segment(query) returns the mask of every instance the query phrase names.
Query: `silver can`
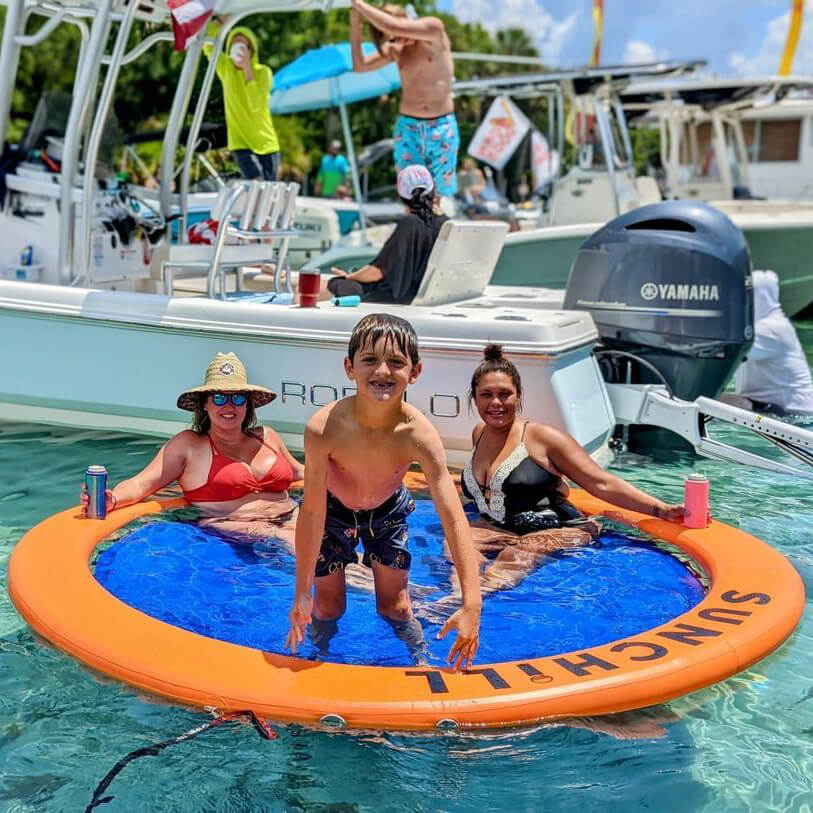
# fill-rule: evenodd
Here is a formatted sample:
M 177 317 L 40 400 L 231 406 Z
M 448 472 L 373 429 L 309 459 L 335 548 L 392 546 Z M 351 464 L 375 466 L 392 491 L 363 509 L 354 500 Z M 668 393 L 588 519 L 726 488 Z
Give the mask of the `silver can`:
M 107 472 L 104 466 L 98 465 L 90 465 L 87 469 L 85 477 L 85 484 L 88 497 L 87 518 L 104 519 L 107 513 L 106 506 Z

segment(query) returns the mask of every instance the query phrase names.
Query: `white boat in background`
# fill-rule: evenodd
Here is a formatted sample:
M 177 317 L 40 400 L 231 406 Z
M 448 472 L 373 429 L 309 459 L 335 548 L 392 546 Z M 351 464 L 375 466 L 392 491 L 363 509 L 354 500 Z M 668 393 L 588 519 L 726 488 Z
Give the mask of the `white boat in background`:
M 514 99 L 544 99 L 548 121 L 547 140 L 553 153 L 563 154 L 567 129 L 577 157 L 572 168 L 553 177 L 547 208 L 535 220 L 522 220 L 520 229 L 508 235 L 492 281 L 496 285 L 538 286 L 564 289 L 574 257 L 583 241 L 607 221 L 636 207 L 661 199 L 656 187 L 636 179 L 632 148 L 619 94 L 630 83 L 640 78 L 677 76 L 697 69 L 704 62 L 668 60 L 649 64 L 590 67 L 562 71 L 519 74 L 456 82 L 453 87 L 456 96 L 468 95 L 490 97 L 506 95 Z M 357 234 L 346 235 L 331 250 L 307 264 L 307 268 L 358 267 L 374 258 L 389 232 L 379 228 L 361 240 Z M 566 101 L 572 111 L 569 117 L 564 110 Z
M 565 288 L 575 254 L 585 239 L 608 220 L 631 209 L 666 198 L 684 198 L 708 201 L 728 215 L 746 236 L 755 268 L 770 268 L 779 275 L 781 298 L 786 312 L 794 316 L 813 302 L 813 205 L 803 201 L 734 199 L 734 188 L 749 182 L 745 131 L 750 132 L 745 115 L 758 115 L 772 99 L 795 88 L 813 88 L 811 78 L 789 77 L 746 80 L 702 80 L 681 77 L 699 63 L 664 62 L 651 65 L 607 67 L 559 73 L 518 75 L 456 83 L 456 93 L 547 98 L 551 122 L 557 122 L 548 138 L 561 151 L 564 140 L 563 98 L 573 106 L 576 162 L 566 173 L 554 180 L 545 223 L 509 234 L 492 282 L 496 284 Z M 653 177 L 636 177 L 626 115 L 629 111 L 641 121 L 660 127 L 665 175 L 661 188 Z M 380 231 L 370 246 L 350 235 L 307 267 L 360 266 L 374 258 L 386 233 Z M 719 154 L 738 156 L 735 168 L 723 161 L 716 178 L 701 175 L 703 160 L 697 148 L 720 140 Z M 799 147 L 801 157 L 813 153 L 809 137 L 806 147 Z M 800 183 L 810 184 L 811 173 L 799 172 Z M 693 96 L 703 100 L 702 104 L 689 101 Z
M 803 155 L 800 140 L 804 123 L 800 115 L 792 125 L 779 112 L 787 102 L 777 102 L 793 91 L 813 91 L 813 79 L 806 77 L 767 77 L 711 79 L 687 78 L 632 83 L 622 94 L 624 109 L 638 125 L 659 128 L 662 170 L 657 173 L 663 197 L 706 201 L 727 214 L 746 236 L 754 268 L 774 270 L 780 277 L 780 295 L 784 310 L 792 317 L 813 302 L 813 199 L 755 198 L 752 156 L 769 160 L 781 149 L 784 157 L 809 155 L 808 173 L 797 163 L 797 190 L 813 183 L 813 147 L 807 144 Z M 762 121 L 775 121 L 775 127 L 762 126 Z M 766 171 L 761 170 L 759 177 L 765 182 Z
M 341 365 L 352 329 L 363 314 L 389 309 L 413 322 L 421 343 L 424 371 L 407 395 L 435 424 L 452 465 L 459 465 L 469 452 L 472 417 L 465 403 L 471 375 L 487 342 L 500 342 L 522 372 L 527 418 L 553 424 L 571 433 L 597 460 L 606 461 L 616 423 L 658 425 L 680 435 L 703 454 L 807 476 L 806 472 L 717 443 L 705 436 L 703 415 L 732 420 L 785 444 L 806 462 L 813 462 L 813 434 L 714 402 L 677 400 L 663 384 L 637 383 L 630 377 L 607 385 L 594 352 L 599 335 L 589 309 L 562 310 L 561 293 L 538 288 L 488 286 L 508 225 L 496 222 L 448 222 L 437 239 L 416 299 L 408 307 L 364 304 L 356 308 L 294 306 L 280 283 L 292 237 L 297 186 L 277 183 L 239 182 L 224 189 L 217 203 L 219 225 L 214 245 L 171 244 L 164 219 L 172 207 L 172 164 L 200 59 L 201 41 L 193 41 L 186 52 L 165 135 L 158 212 L 122 188 L 101 188 L 93 174 L 81 171 L 80 153 L 86 167 L 95 167 L 100 135 L 115 92 L 120 67 L 172 35 L 159 30 L 128 51 L 134 21 L 166 22 L 168 11 L 160 0 L 100 0 L 93 6 L 78 7 L 73 0 L 4 0 L 6 15 L 0 59 L 0 130 L 6 126 L 20 48 L 40 42 L 62 21 L 79 26 L 85 41 L 77 69 L 60 173 L 48 176 L 20 166 L 7 174 L 8 199 L 0 215 L 0 242 L 16 281 L 0 281 L 0 344 L 14 348 L 14 369 L 0 391 L 0 419 L 167 435 L 179 429 L 189 417 L 173 407 L 178 390 L 197 382 L 200 371 L 217 350 L 235 350 L 255 376 L 281 395 L 260 416 L 276 427 L 294 450 L 301 449 L 304 424 L 317 408 L 351 391 Z M 737 283 L 738 298 L 714 311 L 722 328 L 737 335 L 717 341 L 707 307 L 630 307 L 635 334 L 642 315 L 659 348 L 669 350 L 648 312 L 702 327 L 707 335 L 702 344 L 704 370 L 721 363 L 736 364 L 748 338 L 750 289 L 740 234 L 730 230 L 719 251 L 711 228 L 712 272 Z M 226 19 L 213 45 L 217 57 L 232 26 L 249 13 L 327 9 L 325 0 L 218 0 L 215 10 Z M 229 293 L 228 280 L 243 278 L 246 265 L 276 260 L 272 294 Z M 638 269 L 649 275 L 653 236 L 640 229 L 628 240 L 637 244 Z M 675 348 L 669 363 L 691 377 L 698 343 L 691 341 L 688 355 Z M 186 151 L 179 202 L 186 212 L 192 149 Z M 634 284 L 632 297 L 653 302 L 659 286 Z M 115 226 L 121 213 L 138 221 L 141 236 Z M 36 35 L 22 34 L 30 14 L 47 19 Z M 719 300 L 719 285 L 702 284 L 702 299 Z M 606 262 L 602 274 L 613 280 L 623 268 Z M 625 308 L 615 309 L 611 323 L 622 326 Z M 206 68 L 204 84 L 213 81 L 216 58 Z M 601 352 L 632 358 L 636 355 L 612 347 Z M 189 133 L 194 142 L 199 105 Z M 587 295 L 596 276 L 586 273 Z M 686 265 L 671 261 L 676 274 Z M 98 65 L 109 66 L 100 81 Z M 587 272 L 594 258 L 584 255 Z M 663 285 L 666 298 L 675 284 Z
M 748 151 L 748 171 L 753 194 L 761 197 L 784 200 L 813 202 L 813 91 L 792 93 L 773 104 L 761 104 L 743 112 L 742 120 Z

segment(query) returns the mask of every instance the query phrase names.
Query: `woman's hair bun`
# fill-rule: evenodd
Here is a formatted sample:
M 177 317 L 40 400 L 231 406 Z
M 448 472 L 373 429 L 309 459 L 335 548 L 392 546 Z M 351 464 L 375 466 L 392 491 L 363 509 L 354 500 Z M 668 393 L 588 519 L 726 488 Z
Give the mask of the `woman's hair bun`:
M 484 352 L 484 359 L 487 361 L 494 361 L 501 360 L 503 357 L 501 345 L 493 343 L 486 345 Z

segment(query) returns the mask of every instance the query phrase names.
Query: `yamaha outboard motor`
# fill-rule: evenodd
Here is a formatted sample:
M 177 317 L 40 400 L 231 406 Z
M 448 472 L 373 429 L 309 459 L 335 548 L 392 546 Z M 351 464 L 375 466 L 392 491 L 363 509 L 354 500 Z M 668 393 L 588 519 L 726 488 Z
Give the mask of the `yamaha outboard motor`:
M 598 353 L 603 374 L 610 383 L 665 383 L 675 396 L 692 402 L 698 396 L 716 397 L 741 361 L 753 338 L 753 299 L 750 256 L 743 234 L 722 212 L 700 202 L 673 200 L 640 207 L 609 222 L 582 245 L 572 266 L 563 307 L 590 311 L 600 333 L 602 348 Z

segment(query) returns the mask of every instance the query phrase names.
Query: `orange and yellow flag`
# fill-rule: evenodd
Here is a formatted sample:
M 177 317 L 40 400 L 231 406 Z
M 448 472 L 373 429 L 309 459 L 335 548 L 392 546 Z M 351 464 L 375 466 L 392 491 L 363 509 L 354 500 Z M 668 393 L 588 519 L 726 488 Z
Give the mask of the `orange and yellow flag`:
M 594 29 L 594 36 L 592 54 L 590 64 L 597 67 L 600 63 L 603 27 L 603 10 L 604 0 L 593 0 L 593 8 L 592 12 Z
M 792 0 L 792 8 L 788 33 L 784 51 L 781 60 L 778 74 L 784 76 L 790 74 L 799 38 L 802 25 L 802 19 L 804 10 L 805 0 Z

